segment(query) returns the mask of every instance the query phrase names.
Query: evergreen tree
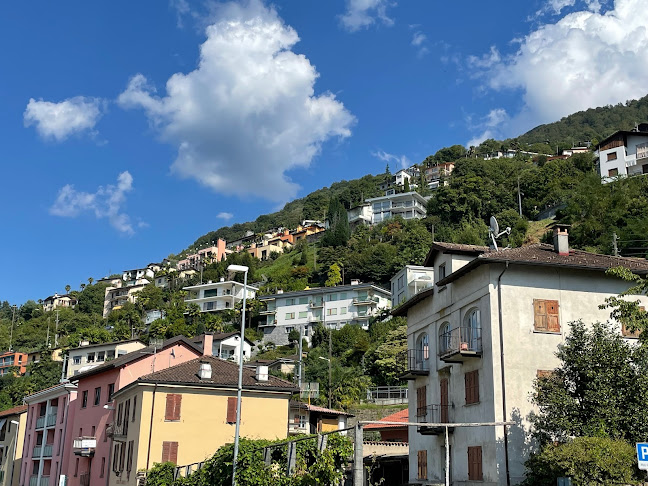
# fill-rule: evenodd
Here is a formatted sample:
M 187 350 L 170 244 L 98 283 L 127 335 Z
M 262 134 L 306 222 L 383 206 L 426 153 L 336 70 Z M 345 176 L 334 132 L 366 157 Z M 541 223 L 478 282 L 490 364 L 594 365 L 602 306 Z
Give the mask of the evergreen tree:
M 347 211 L 337 198 L 332 198 L 329 203 L 327 215 L 329 223 L 329 228 L 322 240 L 323 246 L 333 246 L 333 247 L 346 245 L 350 237 L 350 230 L 348 220 Z

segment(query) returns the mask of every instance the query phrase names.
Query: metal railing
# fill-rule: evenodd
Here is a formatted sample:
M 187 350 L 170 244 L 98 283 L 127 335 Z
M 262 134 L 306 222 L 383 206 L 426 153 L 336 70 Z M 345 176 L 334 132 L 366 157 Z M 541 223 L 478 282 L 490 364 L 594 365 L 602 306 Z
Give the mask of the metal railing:
M 85 473 L 80 474 L 80 486 L 90 486 L 90 473 L 87 472 Z
M 399 386 L 384 386 L 380 387 L 367 388 L 367 397 L 366 401 L 373 403 L 379 402 L 402 403 L 408 403 L 408 388 Z
M 49 458 L 47 457 L 52 457 L 53 448 L 53 444 L 48 444 L 44 446 L 42 450 L 42 457 Z
M 43 476 L 39 477 L 35 475 L 36 476 L 31 476 L 29 482 L 29 486 L 48 486 L 49 484 L 49 476 Z
M 379 299 L 377 297 L 367 296 L 360 296 L 353 299 L 353 303 L 354 305 L 363 304 L 377 304 Z
M 434 404 L 423 407 L 417 407 L 416 414 L 416 421 L 419 423 L 452 423 L 451 414 L 450 415 L 451 408 L 449 404 Z
M 415 350 L 411 349 L 407 351 L 407 370 L 417 372 L 429 372 L 430 366 L 429 349 L 417 349 Z
M 36 429 L 43 428 L 44 428 L 46 419 L 46 417 L 44 414 L 43 416 L 39 416 L 36 421 Z
M 57 417 L 57 411 L 54 411 L 48 415 L 47 414 L 46 425 L 48 427 L 56 425 Z
M 33 449 L 32 458 L 40 458 L 41 456 L 43 447 L 39 445 L 40 446 L 35 446 Z
M 477 353 L 482 351 L 481 327 L 457 327 L 449 331 L 440 335 L 439 338 L 438 354 L 442 357 L 446 355 L 464 352 L 470 352 Z

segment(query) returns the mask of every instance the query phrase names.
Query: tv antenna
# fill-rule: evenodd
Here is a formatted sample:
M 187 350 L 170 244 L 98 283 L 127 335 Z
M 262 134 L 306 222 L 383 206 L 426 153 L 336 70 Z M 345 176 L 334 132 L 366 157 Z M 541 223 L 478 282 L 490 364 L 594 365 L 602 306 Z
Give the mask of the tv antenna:
M 500 228 L 496 219 L 493 215 L 490 219 L 489 234 L 491 238 L 494 250 L 498 251 L 497 241 L 496 240 L 500 237 L 505 234 L 510 235 L 511 231 L 511 227 L 507 227 L 504 231 L 500 232 Z

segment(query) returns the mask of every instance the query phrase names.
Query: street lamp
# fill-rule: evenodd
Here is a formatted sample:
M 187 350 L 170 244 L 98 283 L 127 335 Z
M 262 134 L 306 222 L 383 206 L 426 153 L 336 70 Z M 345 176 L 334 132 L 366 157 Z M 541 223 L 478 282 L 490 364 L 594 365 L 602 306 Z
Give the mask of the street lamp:
M 319 360 L 320 359 L 328 361 L 329 369 L 329 376 L 328 397 L 328 406 L 330 410 L 332 406 L 332 402 L 331 377 L 331 370 L 332 362 L 330 358 L 319 356 Z M 329 332 L 329 337 L 330 335 L 330 330 Z
M 247 279 L 249 267 L 240 265 L 229 265 L 227 269 L 230 276 L 236 273 L 244 273 L 243 303 L 240 336 L 239 363 L 239 368 L 237 398 L 237 404 L 235 430 L 235 437 L 233 459 L 232 486 L 236 486 L 236 475 L 237 459 L 239 447 L 240 424 L 242 392 L 243 370 L 244 329 L 245 321 L 247 290 Z

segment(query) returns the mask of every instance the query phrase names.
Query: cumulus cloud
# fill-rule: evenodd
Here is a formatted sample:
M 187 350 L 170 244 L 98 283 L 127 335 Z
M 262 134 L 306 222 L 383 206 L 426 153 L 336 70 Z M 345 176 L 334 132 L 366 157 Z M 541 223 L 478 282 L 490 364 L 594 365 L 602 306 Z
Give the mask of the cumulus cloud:
M 542 123 L 554 121 L 571 113 L 592 107 L 614 104 L 646 95 L 648 74 L 648 11 L 645 7 L 645 0 L 616 0 L 612 8 L 603 13 L 589 9 L 573 12 L 555 22 L 542 25 L 520 40 L 519 48 L 512 56 L 496 61 L 483 72 L 486 86 L 496 90 L 522 90 L 524 106 L 511 122 L 510 126 L 519 132 Z
M 420 31 L 416 31 L 413 35 L 412 42 L 411 40 L 411 45 L 417 48 L 417 56 L 422 57 L 428 53 L 429 51 L 428 47 L 425 45 L 427 42 L 427 36 Z
M 233 214 L 229 212 L 221 212 L 216 215 L 216 216 L 218 219 L 222 219 L 226 221 L 227 221 L 233 218 Z
M 560 14 L 563 9 L 576 6 L 579 3 L 583 4 L 589 10 L 593 12 L 599 12 L 602 6 L 598 0 L 582 0 L 579 2 L 576 0 L 548 0 L 545 4 L 536 14 L 537 17 L 548 13 L 556 15 Z
M 346 10 L 344 14 L 340 16 L 341 23 L 343 27 L 352 32 L 368 27 L 378 22 L 388 26 L 393 25 L 393 20 L 387 14 L 387 9 L 396 3 L 389 0 L 346 0 Z
M 491 46 L 489 53 L 483 55 L 478 57 L 473 55 L 467 57 L 468 66 L 472 68 L 490 68 L 500 62 L 501 62 L 501 56 L 499 52 L 495 46 Z
M 102 115 L 102 101 L 97 98 L 78 96 L 57 103 L 48 101 L 30 99 L 23 115 L 25 127 L 34 125 L 40 136 L 45 139 L 53 139 L 60 143 L 72 135 L 86 132 L 95 135 L 94 127 Z
M 115 229 L 124 234 L 133 234 L 134 230 L 129 216 L 121 211 L 126 201 L 126 194 L 133 190 L 133 178 L 127 170 L 119 174 L 116 185 L 101 186 L 93 193 L 78 191 L 70 184 L 64 186 L 60 189 L 56 200 L 50 209 L 50 214 L 62 217 L 74 218 L 83 213 L 94 213 L 95 217 L 99 219 L 106 218 Z M 139 222 L 138 227 L 144 227 L 147 223 Z
M 220 193 L 242 196 L 254 195 L 277 202 L 283 202 L 295 196 L 299 187 L 285 175 L 288 170 L 308 166 L 328 139 L 349 137 L 355 118 L 331 92 L 315 95 L 314 86 L 319 74 L 306 57 L 290 50 L 299 40 L 297 33 L 280 19 L 275 10 L 267 8 L 258 0 L 252 0 L 245 6 L 233 3 L 222 5 L 213 24 L 206 29 L 207 40 L 201 45 L 199 66 L 192 72 L 175 74 L 166 82 L 166 96 L 157 95 L 150 82 L 141 74 L 135 75 L 117 101 L 123 108 L 142 108 L 162 139 L 179 149 L 171 171 L 183 178 L 191 178 Z
M 466 147 L 477 146 L 485 140 L 492 138 L 499 138 L 509 121 L 509 116 L 505 109 L 500 108 L 492 110 L 476 124 L 470 127 L 470 129 L 475 131 L 479 130 L 481 132 L 466 143 Z M 468 121 L 470 125 L 472 121 L 470 117 Z
M 388 163 L 392 162 L 397 164 L 397 169 L 404 169 L 410 167 L 412 164 L 408 157 L 404 155 L 400 155 L 400 156 L 388 153 L 384 151 L 380 150 L 378 151 L 372 152 L 372 155 L 377 158 Z

